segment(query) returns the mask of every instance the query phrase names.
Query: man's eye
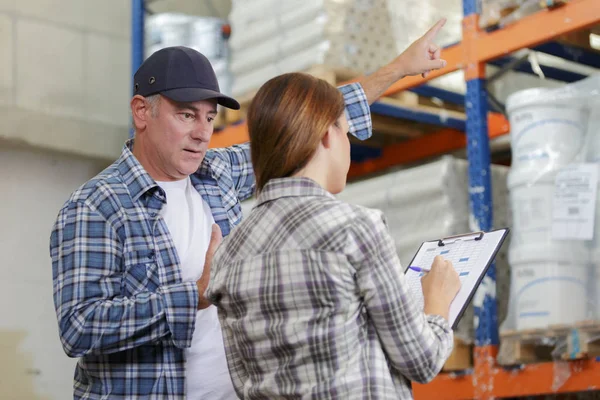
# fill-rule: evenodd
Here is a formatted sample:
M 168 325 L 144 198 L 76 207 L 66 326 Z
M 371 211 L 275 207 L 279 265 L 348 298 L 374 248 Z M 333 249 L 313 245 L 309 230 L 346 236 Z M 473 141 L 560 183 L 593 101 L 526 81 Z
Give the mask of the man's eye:
M 193 114 L 189 113 L 184 113 L 184 118 L 187 119 L 191 119 L 195 116 Z
M 208 122 L 213 122 L 214 121 L 214 117 L 208 117 Z

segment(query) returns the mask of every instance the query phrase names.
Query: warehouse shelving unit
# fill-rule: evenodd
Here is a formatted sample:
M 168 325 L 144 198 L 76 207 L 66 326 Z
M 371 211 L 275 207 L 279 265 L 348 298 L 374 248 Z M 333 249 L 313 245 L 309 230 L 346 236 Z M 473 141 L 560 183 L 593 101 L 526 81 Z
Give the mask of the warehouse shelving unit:
M 509 124 L 504 115 L 488 111 L 485 69 L 486 64 L 510 67 L 522 72 L 533 72 L 510 57 L 510 53 L 526 48 L 550 54 L 593 67 L 600 67 L 600 55 L 583 52 L 552 40 L 565 34 L 600 24 L 600 0 L 573 0 L 555 7 L 553 0 L 545 0 L 547 8 L 501 29 L 489 32 L 479 29 L 478 0 L 463 0 L 463 42 L 444 49 L 443 57 L 448 63 L 444 69 L 432 72 L 426 80 L 420 77 L 407 77 L 396 83 L 386 91 L 385 96 L 409 89 L 423 96 L 434 96 L 450 102 L 465 101 L 466 120 L 436 121 L 439 116 L 374 103 L 372 111 L 405 119 L 420 119 L 425 122 L 441 125 L 438 131 L 408 141 L 385 147 L 374 158 L 352 163 L 349 175 L 353 177 L 363 176 L 397 165 L 417 161 L 466 147 L 469 164 L 469 189 L 472 214 L 477 225 L 473 229 L 486 231 L 492 229 L 492 209 L 489 140 L 509 133 Z M 531 364 L 510 369 L 499 366 L 495 363 L 499 342 L 495 292 L 495 269 L 493 265 L 487 273 L 492 285 L 487 285 L 482 307 L 475 307 L 475 333 L 474 369 L 463 374 L 442 374 L 428 385 L 414 385 L 415 397 L 419 399 L 485 399 L 583 391 L 600 388 L 600 362 L 594 359 L 568 362 L 569 378 L 558 388 L 554 388 L 555 363 Z M 133 21 L 132 32 L 132 70 L 136 70 L 143 60 L 144 0 L 132 0 Z M 464 70 L 467 89 L 465 96 L 443 91 L 423 84 L 427 81 L 457 70 Z M 247 128 L 243 122 L 228 127 L 213 136 L 211 147 L 227 146 L 248 140 Z M 584 76 L 546 67 L 550 77 L 568 82 L 580 79 Z
M 463 39 L 461 43 L 444 52 L 444 58 L 448 60 L 448 68 L 437 72 L 438 76 L 457 69 L 464 69 L 467 86 L 465 105 L 467 117 L 466 128 L 467 152 L 469 163 L 469 188 L 472 213 L 478 226 L 473 228 L 486 231 L 492 228 L 492 214 L 489 137 L 499 131 L 496 121 L 490 121 L 485 86 L 485 65 L 522 48 L 533 48 L 564 34 L 600 23 L 600 2 L 596 0 L 575 0 L 555 8 L 550 7 L 499 30 L 488 32 L 480 30 L 477 0 L 464 0 Z M 495 268 L 493 264 L 488 273 L 492 286 L 487 286 L 482 307 L 475 307 L 475 345 L 473 374 L 463 376 L 441 375 L 429 385 L 415 385 L 415 398 L 420 399 L 440 398 L 455 399 L 486 399 L 589 390 L 600 387 L 600 364 L 594 360 L 567 364 L 571 375 L 559 388 L 554 387 L 555 363 L 531 364 L 516 370 L 508 370 L 495 364 L 499 341 L 495 293 Z M 412 77 L 398 82 L 388 91 L 405 90 L 421 82 L 418 78 Z M 558 51 L 556 48 L 545 51 Z

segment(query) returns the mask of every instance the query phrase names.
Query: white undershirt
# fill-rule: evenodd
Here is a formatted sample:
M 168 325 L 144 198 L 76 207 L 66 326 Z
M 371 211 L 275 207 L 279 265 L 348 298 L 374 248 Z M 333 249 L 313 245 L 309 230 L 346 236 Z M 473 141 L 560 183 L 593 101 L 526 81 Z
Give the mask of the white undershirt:
M 193 186 L 189 178 L 173 182 L 156 182 L 166 192 L 167 204 L 161 209 L 161 215 L 166 223 L 177 251 L 181 264 L 182 280 L 187 281 L 195 281 L 199 279 L 203 270 L 206 253 L 210 239 L 211 227 L 214 221 L 210 208 Z M 216 307 L 212 306 L 206 309 L 198 311 L 193 335 L 191 348 L 186 349 L 186 389 L 187 399 L 194 400 L 199 399 L 224 400 L 237 399 L 228 371 L 222 336 Z

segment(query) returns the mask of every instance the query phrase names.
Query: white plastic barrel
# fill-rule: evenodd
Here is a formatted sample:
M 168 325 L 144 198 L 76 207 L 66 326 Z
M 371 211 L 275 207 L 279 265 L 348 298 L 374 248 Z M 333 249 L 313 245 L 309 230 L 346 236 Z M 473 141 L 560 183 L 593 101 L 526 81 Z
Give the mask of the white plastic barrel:
M 563 99 L 555 95 L 553 89 L 534 88 L 517 92 L 507 98 L 506 105 L 511 127 L 512 169 L 521 169 L 546 170 L 557 169 L 576 160 L 584 144 L 587 122 L 588 110 L 584 101 L 575 98 Z
M 590 259 L 590 295 L 589 314 L 595 317 L 595 320 L 600 321 L 600 249 L 595 249 L 597 250 L 592 251 Z
M 558 242 L 551 247 L 543 245 L 512 246 L 509 253 L 509 260 L 512 270 L 512 301 L 517 330 L 544 328 L 550 325 L 561 324 L 572 324 L 589 318 L 590 302 L 594 301 L 589 292 L 589 252 L 570 245 L 565 245 Z
M 512 243 L 517 246 L 522 246 L 534 244 L 545 244 L 550 245 L 552 241 L 552 215 L 556 172 L 545 173 L 529 169 L 511 169 L 508 176 L 508 184 L 510 201 L 513 219 Z

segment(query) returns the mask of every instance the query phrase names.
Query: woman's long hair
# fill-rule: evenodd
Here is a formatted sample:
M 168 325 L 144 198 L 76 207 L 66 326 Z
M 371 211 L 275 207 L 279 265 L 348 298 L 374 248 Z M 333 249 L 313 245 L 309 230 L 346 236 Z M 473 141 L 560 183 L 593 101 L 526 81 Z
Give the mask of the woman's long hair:
M 257 188 L 259 193 L 269 180 L 293 175 L 307 164 L 314 154 L 321 140 L 331 125 L 335 123 L 344 111 L 344 100 L 340 91 L 325 81 L 303 73 L 289 73 L 271 79 L 261 87 L 249 106 L 247 120 L 251 145 L 251 153 Z

